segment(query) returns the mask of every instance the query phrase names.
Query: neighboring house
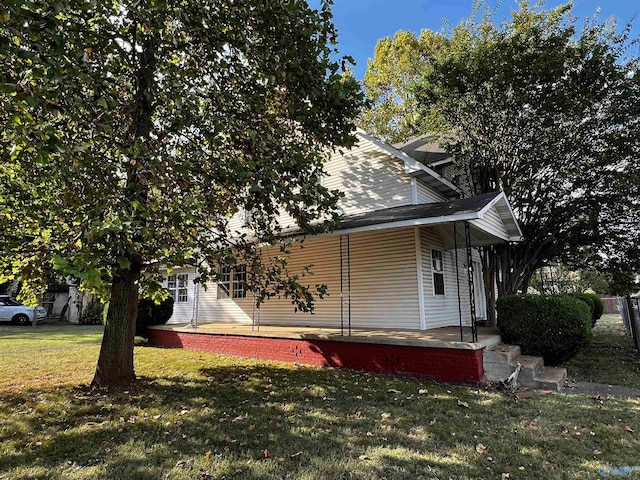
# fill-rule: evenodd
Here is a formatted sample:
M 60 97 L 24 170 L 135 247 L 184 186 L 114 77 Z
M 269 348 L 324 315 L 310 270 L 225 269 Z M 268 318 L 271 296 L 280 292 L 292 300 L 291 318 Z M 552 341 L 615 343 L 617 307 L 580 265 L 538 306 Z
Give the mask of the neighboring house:
M 303 249 L 294 246 L 288 267 L 292 274 L 313 263 L 309 284 L 327 284 L 327 297 L 316 303 L 314 314 L 296 312 L 289 298 L 268 299 L 257 311 L 250 291 L 246 291 L 244 267 L 223 268 L 223 280 L 204 289 L 193 284 L 196 273 L 194 268 L 177 268 L 165 277 L 165 285 L 175 299 L 174 312 L 169 324 L 251 324 L 326 328 L 385 329 L 416 331 L 448 326 L 473 327 L 473 319 L 486 316 L 482 271 L 478 254 L 472 247 L 520 240 L 521 233 L 507 198 L 500 192 L 461 199 L 462 191 L 443 176 L 442 171 L 452 162 L 446 154 L 435 155 L 427 160 L 408 148 L 421 161 L 359 130 L 359 143 L 348 152 L 334 154 L 326 164 L 324 186 L 345 192 L 338 205 L 345 216 L 334 234 L 306 238 Z M 231 231 L 244 231 L 243 217 L 239 215 L 231 221 Z M 432 169 L 424 163 L 434 164 Z

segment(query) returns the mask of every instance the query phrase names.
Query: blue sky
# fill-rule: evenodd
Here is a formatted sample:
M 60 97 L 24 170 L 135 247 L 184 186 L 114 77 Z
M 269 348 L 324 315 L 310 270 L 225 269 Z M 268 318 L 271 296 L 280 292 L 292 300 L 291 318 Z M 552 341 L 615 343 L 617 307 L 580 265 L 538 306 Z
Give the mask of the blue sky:
M 418 32 L 423 29 L 439 30 L 444 26 L 443 17 L 454 27 L 460 20 L 469 16 L 472 10 L 472 0 L 334 0 L 334 21 L 339 33 L 339 47 L 341 55 L 351 55 L 357 62 L 355 69 L 357 78 L 362 79 L 367 67 L 367 59 L 372 57 L 377 40 L 386 36 L 391 36 L 400 29 Z M 599 20 L 603 21 L 612 16 L 618 18 L 621 27 L 640 12 L 640 2 L 633 0 L 575 0 L 573 12 L 578 17 L 580 25 L 584 18 L 592 16 L 600 6 Z M 500 19 L 510 17 L 510 11 L 517 8 L 516 0 L 504 0 L 498 8 L 496 18 Z M 549 8 L 566 3 L 565 1 L 548 0 L 545 8 Z M 634 22 L 633 35 L 640 36 L 640 18 Z M 492 7 L 499 2 L 489 1 Z M 320 2 L 310 1 L 312 5 Z

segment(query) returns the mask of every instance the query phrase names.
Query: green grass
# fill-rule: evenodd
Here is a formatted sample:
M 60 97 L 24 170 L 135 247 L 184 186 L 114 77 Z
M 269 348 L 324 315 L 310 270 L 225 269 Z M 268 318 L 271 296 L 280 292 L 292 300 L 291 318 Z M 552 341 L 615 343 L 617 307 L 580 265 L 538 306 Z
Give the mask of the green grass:
M 499 479 L 507 472 L 511 478 L 536 479 L 598 478 L 600 465 L 620 466 L 640 464 L 640 403 L 635 400 L 595 399 L 554 393 L 517 402 L 511 395 L 495 391 L 436 384 L 421 380 L 233 358 L 188 351 L 137 347 L 135 356 L 139 383 L 129 391 L 117 393 L 90 390 L 86 385 L 91 379 L 99 349 L 100 331 L 98 327 L 0 327 L 0 478 L 13 479 L 415 479 Z M 489 447 L 485 455 L 475 450 L 478 443 Z M 458 405 L 458 399 L 469 404 L 469 409 Z
M 635 349 L 631 337 L 627 335 L 625 328 L 619 315 L 604 315 L 597 323 L 593 331 L 592 343 L 572 359 L 562 366 L 567 368 L 570 379 L 577 381 L 583 381 L 626 386 L 633 388 L 640 389 L 640 352 Z

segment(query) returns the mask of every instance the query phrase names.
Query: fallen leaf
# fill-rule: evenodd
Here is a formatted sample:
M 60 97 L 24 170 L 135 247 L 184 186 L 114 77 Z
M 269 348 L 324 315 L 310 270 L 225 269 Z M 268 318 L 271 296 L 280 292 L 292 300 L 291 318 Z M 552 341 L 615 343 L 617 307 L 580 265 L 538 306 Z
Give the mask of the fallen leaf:
M 268 458 L 270 457 L 270 453 L 268 449 L 264 449 L 263 448 L 262 453 L 263 458 Z
M 382 413 L 381 416 L 384 419 L 390 418 L 391 416 L 391 414 L 389 413 Z
M 483 455 L 486 455 L 488 452 L 489 448 L 483 444 L 481 443 L 480 443 L 476 445 L 475 448 L 477 452 Z
M 527 399 L 534 398 L 535 396 L 535 392 L 531 391 L 524 391 L 522 392 L 517 392 L 515 396 L 519 399 Z
M 469 404 L 466 402 L 462 401 L 459 399 L 457 399 L 457 405 L 465 408 L 469 408 Z
M 511 478 L 510 473 L 502 473 L 501 478 L 501 480 L 509 479 Z
M 398 390 L 394 389 L 390 389 L 389 388 L 388 393 L 398 394 L 402 393 Z
M 548 395 L 554 392 L 551 390 L 540 390 L 539 393 L 541 395 Z
M 601 451 L 597 449 L 593 451 L 593 455 L 601 455 L 602 453 L 602 451 Z
M 210 450 L 205 453 L 205 458 L 207 458 L 207 459 L 211 457 L 212 453 L 212 451 Z
M 372 459 L 368 456 L 366 455 L 362 455 L 358 457 L 360 458 L 359 459 L 363 461 L 370 460 Z
M 634 431 L 631 427 L 627 426 L 626 427 L 625 425 L 624 430 L 629 433 L 634 433 Z
M 423 395 L 428 393 L 428 390 L 426 389 L 420 389 L 418 393 L 418 394 Z
M 371 432 L 366 432 L 366 436 L 369 437 L 373 437 L 373 433 Z
M 297 452 L 295 453 L 290 455 L 290 458 L 294 458 L 299 456 L 303 453 L 301 452 Z
M 433 419 L 429 421 L 429 425 L 431 426 L 435 424 L 436 422 L 436 418 L 434 417 Z

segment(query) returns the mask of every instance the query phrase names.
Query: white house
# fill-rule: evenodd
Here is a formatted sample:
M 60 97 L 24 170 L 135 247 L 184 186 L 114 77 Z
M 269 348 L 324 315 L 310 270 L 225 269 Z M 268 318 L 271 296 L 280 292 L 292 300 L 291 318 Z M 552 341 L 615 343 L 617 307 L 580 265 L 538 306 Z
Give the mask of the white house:
M 178 268 L 166 277 L 166 284 L 175 300 L 174 313 L 169 324 L 206 323 L 281 325 L 331 328 L 425 330 L 447 326 L 472 326 L 472 319 L 485 317 L 484 291 L 478 253 L 471 247 L 520 240 L 521 233 L 509 203 L 502 192 L 463 198 L 461 190 L 435 171 L 448 160 L 439 155 L 435 163 L 421 161 L 359 130 L 359 144 L 343 154 L 335 153 L 326 164 L 325 186 L 345 192 L 339 204 L 345 217 L 334 234 L 305 239 L 304 248 L 295 247 L 289 260 L 290 272 L 313 263 L 310 283 L 328 285 L 326 299 L 317 302 L 314 314 L 296 313 L 289 299 L 269 299 L 257 310 L 243 282 L 246 274 L 242 267 L 224 270 L 225 278 L 217 284 L 209 284 L 207 289 L 194 285 L 195 268 Z M 243 220 L 239 217 L 232 220 L 232 228 L 243 229 Z

